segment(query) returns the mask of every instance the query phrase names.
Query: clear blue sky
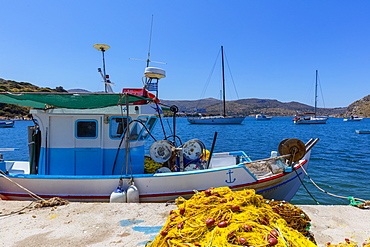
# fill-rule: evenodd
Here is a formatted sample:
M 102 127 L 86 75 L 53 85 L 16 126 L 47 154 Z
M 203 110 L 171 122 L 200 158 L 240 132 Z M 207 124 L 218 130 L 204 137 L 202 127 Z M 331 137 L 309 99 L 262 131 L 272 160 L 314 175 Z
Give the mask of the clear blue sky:
M 321 90 L 318 107 L 344 107 L 370 93 L 370 1 L 318 0 L 303 1 L 265 0 L 203 0 L 132 1 L 120 0 L 98 1 L 92 0 L 64 1 L 18 0 L 14 1 L 0 0 L 1 7 L 0 44 L 2 48 L 0 58 L 0 78 L 31 83 L 41 87 L 55 88 L 62 85 L 65 89 L 80 88 L 92 91 L 102 91 L 104 87 L 96 68 L 102 66 L 101 53 L 93 48 L 93 44 L 106 44 L 112 46 L 106 53 L 107 71 L 115 85 L 112 90 L 118 92 L 125 87 L 141 87 L 146 62 L 128 59 L 130 58 L 147 59 L 152 15 L 154 16 L 151 49 L 151 59 L 168 63 L 150 65 L 165 69 L 168 76 L 160 81 L 159 98 L 170 100 L 191 100 L 206 97 L 219 98 L 220 86 L 215 74 L 215 82 L 210 82 L 205 94 L 202 93 L 220 48 L 223 44 L 238 95 L 234 92 L 232 81 L 228 80 L 227 100 L 250 98 L 274 99 L 284 102 L 296 101 L 313 106 L 315 75 L 315 69 L 319 71 Z

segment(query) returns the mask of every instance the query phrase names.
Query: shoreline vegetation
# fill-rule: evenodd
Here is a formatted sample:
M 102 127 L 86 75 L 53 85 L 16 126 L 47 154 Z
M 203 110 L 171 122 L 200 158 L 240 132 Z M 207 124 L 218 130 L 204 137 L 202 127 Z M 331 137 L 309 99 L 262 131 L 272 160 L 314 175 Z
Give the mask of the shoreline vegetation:
M 249 99 L 243 99 L 227 101 L 227 115 L 234 116 L 238 116 L 253 117 L 258 114 L 264 114 L 273 117 L 293 117 L 298 113 L 309 112 L 313 112 L 313 107 L 308 105 L 293 101 L 285 103 L 276 100 L 251 98 Z M 168 106 L 175 105 L 179 108 L 178 116 L 182 117 L 191 116 L 198 116 L 200 112 L 201 115 L 206 116 L 219 115 L 220 100 L 211 98 L 196 100 L 181 100 L 177 101 L 171 100 L 161 100 L 161 103 Z M 345 118 L 344 117 L 356 116 L 365 118 L 370 116 L 370 95 L 354 102 L 347 107 L 329 108 L 317 108 L 317 115 Z M 18 82 L 10 80 L 0 79 L 0 92 L 69 92 L 61 86 L 55 88 L 55 89 L 39 87 L 27 82 Z M 0 119 L 15 119 L 19 120 L 26 119 L 30 119 L 29 114 L 29 107 L 24 107 L 16 106 L 0 103 Z M 164 116 L 172 116 L 173 112 L 164 111 Z M 73 92 L 89 92 L 85 90 L 72 89 Z M 194 109 L 198 109 L 199 113 L 195 113 Z
M 10 80 L 5 80 L 0 77 L 0 93 L 7 92 L 68 92 L 62 87 L 57 87 L 54 89 L 39 87 L 27 82 L 18 82 Z M 9 120 L 30 120 L 29 110 L 30 108 L 1 103 L 0 104 L 0 119 Z

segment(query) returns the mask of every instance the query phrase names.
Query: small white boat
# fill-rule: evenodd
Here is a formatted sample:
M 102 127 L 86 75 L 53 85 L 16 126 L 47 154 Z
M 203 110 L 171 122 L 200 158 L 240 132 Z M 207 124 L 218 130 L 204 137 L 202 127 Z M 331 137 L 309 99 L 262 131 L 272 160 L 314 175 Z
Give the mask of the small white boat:
M 319 139 L 311 139 L 305 144 L 297 139 L 285 139 L 271 155 L 265 159 L 252 161 L 244 151 L 228 151 L 220 153 L 212 153 L 217 134 L 208 155 L 204 144 L 199 140 L 193 139 L 178 145 L 175 137 L 164 135 L 164 140 L 157 140 L 150 146 L 150 157 L 162 167 L 151 173 L 146 173 L 145 162 L 145 142 L 149 137 L 154 138 L 151 132 L 161 116 L 160 107 L 156 98 L 152 99 L 145 89 L 125 90 L 135 93 L 85 93 L 81 94 L 61 93 L 0 93 L 0 102 L 30 107 L 35 126 L 28 126 L 29 161 L 7 161 L 0 158 L 0 194 L 2 199 L 17 200 L 32 200 L 35 195 L 44 199 L 58 197 L 71 201 L 106 202 L 165 202 L 180 197 L 189 198 L 197 191 L 207 190 L 211 187 L 229 187 L 233 190 L 254 189 L 268 199 L 283 200 L 287 201 L 291 200 L 299 188 L 305 176 L 304 170 L 308 168 L 312 148 Z M 153 73 L 145 73 L 149 80 L 163 78 L 164 72 L 157 76 Z M 173 105 L 170 109 L 176 114 L 178 108 Z M 157 69 L 146 68 L 146 71 L 157 71 Z
M 360 121 L 364 118 L 362 118 L 355 116 L 350 116 L 352 117 L 343 119 L 343 121 L 350 122 L 355 122 Z
M 0 121 L 0 128 L 10 128 L 14 127 L 14 121 Z
M 354 131 L 358 134 L 370 134 L 370 129 L 358 129 L 360 130 L 356 130 Z
M 265 115 L 261 114 L 257 114 L 255 117 L 256 120 L 259 121 L 265 121 L 273 119 L 271 118 L 273 117 L 268 117 Z
M 317 104 L 317 93 L 318 75 L 318 70 L 316 70 L 316 74 L 315 91 L 315 99 L 314 112 L 312 113 L 305 113 L 296 115 L 294 119 L 291 120 L 295 123 L 293 124 L 326 124 L 328 117 L 318 117 L 316 116 Z

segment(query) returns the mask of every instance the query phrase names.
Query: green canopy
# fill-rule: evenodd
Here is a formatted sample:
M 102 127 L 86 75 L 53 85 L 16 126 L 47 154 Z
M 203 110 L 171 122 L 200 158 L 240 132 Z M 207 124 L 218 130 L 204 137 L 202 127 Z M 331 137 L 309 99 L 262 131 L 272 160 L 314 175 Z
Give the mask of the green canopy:
M 126 99 L 128 99 L 128 103 L 131 103 L 139 101 L 146 100 L 152 101 L 152 99 L 140 96 L 125 93 L 123 94 L 95 93 L 83 93 L 79 94 L 63 93 L 0 93 L 0 103 L 4 103 L 35 108 L 39 108 L 44 109 L 52 107 L 62 108 L 79 109 L 86 109 L 99 108 L 117 105 L 122 105 L 126 104 Z

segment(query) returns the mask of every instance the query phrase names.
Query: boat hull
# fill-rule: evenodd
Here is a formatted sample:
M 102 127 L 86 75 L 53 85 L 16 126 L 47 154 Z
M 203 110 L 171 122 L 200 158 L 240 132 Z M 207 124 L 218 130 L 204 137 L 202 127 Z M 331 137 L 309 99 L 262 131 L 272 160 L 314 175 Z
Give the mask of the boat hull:
M 362 118 L 355 118 L 353 119 L 343 119 L 343 121 L 350 122 L 357 122 L 362 120 Z
M 241 124 L 245 118 L 243 117 L 226 117 L 224 118 L 189 118 L 187 119 L 190 124 Z
M 10 128 L 14 127 L 14 121 L 1 121 L 0 124 L 0 128 Z
M 326 124 L 326 123 L 328 119 L 329 118 L 310 118 L 306 119 L 304 118 L 301 118 L 293 120 L 294 122 L 294 124 Z
M 272 119 L 272 117 L 268 117 L 264 118 L 256 118 L 256 121 L 267 121 Z
M 272 117 L 268 117 L 264 115 L 256 115 L 255 119 L 258 121 L 267 121 L 272 119 Z
M 359 130 L 356 130 L 354 131 L 358 134 L 370 134 L 370 129 L 363 129 Z
M 308 167 L 309 154 L 307 154 L 303 160 L 295 168 L 292 172 L 286 172 L 257 180 L 243 164 L 204 170 L 199 170 L 184 172 L 162 173 L 123 176 L 123 188 L 127 189 L 129 185 L 129 180 L 132 179 L 139 191 L 140 197 L 140 202 L 165 202 L 173 200 L 180 196 L 185 198 L 189 198 L 197 191 L 205 190 L 211 187 L 223 187 L 228 186 L 233 190 L 254 189 L 266 198 L 270 199 L 290 201 L 296 193 L 305 175 L 302 169 Z M 32 175 L 15 174 L 6 176 L 13 181 L 41 197 L 45 199 L 55 197 L 59 197 L 70 201 L 101 202 L 109 202 L 111 193 L 117 188 L 119 182 L 120 176 L 66 176 Z M 31 196 L 26 191 L 15 184 L 0 176 L 0 192 L 4 199 L 15 200 L 32 200 Z

